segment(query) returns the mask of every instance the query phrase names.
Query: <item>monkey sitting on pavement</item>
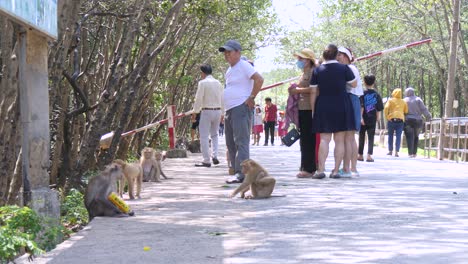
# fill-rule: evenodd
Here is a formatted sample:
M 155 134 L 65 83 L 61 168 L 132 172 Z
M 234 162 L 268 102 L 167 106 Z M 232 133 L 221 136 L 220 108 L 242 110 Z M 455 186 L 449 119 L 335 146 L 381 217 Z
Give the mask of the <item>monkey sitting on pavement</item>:
M 161 152 L 149 147 L 145 147 L 141 152 L 140 165 L 143 170 L 143 181 L 147 182 L 148 181 L 160 182 L 160 178 L 161 174 L 165 179 L 168 179 L 162 170 L 161 161 L 165 159 Z
M 236 196 L 239 192 L 241 194 L 241 198 L 250 199 L 269 198 L 273 191 L 276 181 L 273 177 L 271 177 L 265 169 L 255 161 L 251 159 L 246 159 L 241 164 L 242 172 L 245 176 L 243 183 L 235 190 L 234 190 L 230 196 L 232 198 Z M 246 196 L 245 193 L 250 190 L 251 194 Z
M 130 199 L 135 199 L 134 194 L 134 187 L 136 187 L 136 194 L 137 198 L 141 198 L 140 196 L 142 183 L 143 179 L 143 170 L 139 163 L 128 163 L 117 158 L 114 162 L 122 166 L 123 173 L 128 184 L 128 191 Z M 119 183 L 119 194 L 121 198 L 124 190 L 124 180 L 122 179 Z
M 109 201 L 108 197 L 111 192 L 116 192 L 117 181 L 123 179 L 123 171 L 121 165 L 116 163 L 112 163 L 105 168 L 100 175 L 94 177 L 90 180 L 86 189 L 84 200 L 85 206 L 88 212 L 90 221 L 97 216 L 108 216 L 112 217 L 116 216 L 120 217 L 134 215 L 133 211 L 127 214 L 120 211 L 116 205 Z

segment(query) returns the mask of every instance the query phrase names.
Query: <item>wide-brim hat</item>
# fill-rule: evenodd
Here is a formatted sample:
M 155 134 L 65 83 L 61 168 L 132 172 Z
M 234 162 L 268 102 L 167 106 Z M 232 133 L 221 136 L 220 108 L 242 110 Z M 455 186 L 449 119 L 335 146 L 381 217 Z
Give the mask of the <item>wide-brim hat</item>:
M 313 60 L 311 61 L 315 62 L 315 56 L 314 52 L 311 49 L 305 48 L 300 51 L 293 54 L 294 56 L 308 59 Z

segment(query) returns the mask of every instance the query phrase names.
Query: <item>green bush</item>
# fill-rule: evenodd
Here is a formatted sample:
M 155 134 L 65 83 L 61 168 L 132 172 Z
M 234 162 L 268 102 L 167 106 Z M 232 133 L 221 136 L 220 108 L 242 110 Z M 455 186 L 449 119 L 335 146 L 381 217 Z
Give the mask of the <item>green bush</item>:
M 65 198 L 61 206 L 61 221 L 64 226 L 85 225 L 89 222 L 88 213 L 84 205 L 84 195 L 75 189 L 71 189 L 69 193 Z
M 0 207 L 0 263 L 6 263 L 9 261 L 14 259 L 20 252 L 24 248 L 29 253 L 33 255 L 38 255 L 44 252 L 36 243 L 35 240 L 38 234 L 41 230 L 41 218 L 34 211 L 27 207 L 9 206 Z

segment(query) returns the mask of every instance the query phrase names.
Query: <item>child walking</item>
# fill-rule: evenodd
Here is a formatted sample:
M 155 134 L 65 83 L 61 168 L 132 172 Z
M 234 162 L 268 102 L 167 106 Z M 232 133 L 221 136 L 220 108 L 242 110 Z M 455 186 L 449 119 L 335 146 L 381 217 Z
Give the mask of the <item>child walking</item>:
M 368 162 L 373 162 L 374 160 L 372 157 L 373 153 L 374 135 L 375 135 L 376 123 L 378 123 L 380 118 L 380 113 L 384 108 L 382 100 L 380 95 L 374 90 L 375 76 L 371 74 L 364 77 L 365 88 L 364 95 L 360 97 L 361 104 L 362 110 L 361 129 L 359 132 L 359 137 L 358 156 L 357 160 L 364 161 L 363 154 L 364 150 L 365 136 L 367 132 L 368 144 L 368 148 L 366 160 Z
M 252 130 L 253 136 L 253 144 L 251 145 L 259 145 L 260 135 L 260 134 L 263 130 L 263 126 L 262 113 L 260 106 L 257 105 L 255 108 L 254 118 L 254 122 Z

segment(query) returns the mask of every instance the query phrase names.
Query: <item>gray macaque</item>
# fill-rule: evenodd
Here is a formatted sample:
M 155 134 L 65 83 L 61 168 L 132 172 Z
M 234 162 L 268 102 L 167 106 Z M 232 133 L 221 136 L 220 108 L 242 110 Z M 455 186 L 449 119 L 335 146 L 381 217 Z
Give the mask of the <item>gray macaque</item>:
M 162 170 L 161 161 L 163 160 L 163 156 L 160 152 L 153 149 L 154 148 L 146 147 L 141 152 L 140 164 L 143 170 L 143 181 L 147 182 L 148 181 L 160 182 L 160 178 L 161 174 L 165 179 L 168 179 Z
M 86 208 L 88 212 L 90 221 L 97 216 L 121 217 L 134 215 L 133 211 L 127 214 L 120 211 L 113 203 L 109 201 L 108 197 L 111 192 L 116 192 L 117 188 L 117 181 L 124 178 L 122 167 L 118 164 L 112 163 L 103 170 L 100 175 L 94 177 L 90 180 L 86 189 L 84 200 Z

